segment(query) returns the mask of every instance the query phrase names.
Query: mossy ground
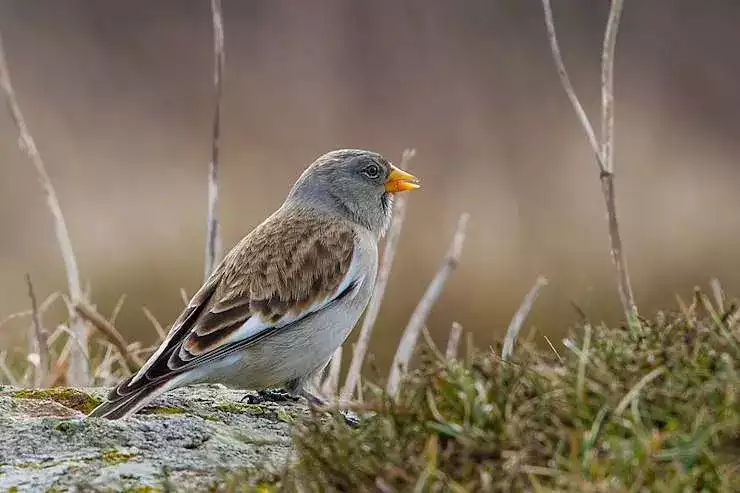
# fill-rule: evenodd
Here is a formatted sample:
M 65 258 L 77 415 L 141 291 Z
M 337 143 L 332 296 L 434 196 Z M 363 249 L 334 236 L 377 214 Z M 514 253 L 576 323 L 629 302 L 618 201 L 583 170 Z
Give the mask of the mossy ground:
M 632 328 L 583 325 L 574 330 L 561 351 L 543 350 L 521 345 L 512 361 L 500 361 L 497 350 L 482 351 L 465 361 L 446 361 L 432 350 L 425 350 L 420 367 L 408 376 L 395 402 L 376 389 L 363 407 L 372 410 L 355 429 L 347 426 L 342 418 L 305 420 L 295 428 L 298 461 L 284 480 L 284 489 L 321 492 L 355 491 L 550 492 L 740 492 L 740 383 L 738 376 L 740 330 L 734 308 L 720 314 L 699 294 L 693 305 L 679 314 L 659 315 Z
M 13 397 L 18 398 L 49 400 L 54 401 L 64 406 L 81 412 L 87 414 L 100 404 L 101 400 L 77 389 L 57 387 L 59 388 L 35 389 L 24 389 L 13 392 Z
M 182 414 L 186 413 L 186 410 L 182 408 L 169 406 L 148 406 L 143 408 L 140 412 L 140 414 L 158 414 L 171 415 Z

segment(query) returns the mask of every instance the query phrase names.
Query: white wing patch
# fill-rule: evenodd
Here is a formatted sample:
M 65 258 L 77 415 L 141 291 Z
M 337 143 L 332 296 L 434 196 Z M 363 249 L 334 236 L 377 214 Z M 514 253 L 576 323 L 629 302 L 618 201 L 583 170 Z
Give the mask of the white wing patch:
M 232 333 L 215 347 L 225 344 L 233 343 L 254 337 L 266 330 L 273 328 L 278 328 L 286 326 L 311 314 L 321 310 L 353 285 L 355 285 L 351 292 L 346 295 L 353 298 L 364 281 L 365 277 L 362 271 L 357 255 L 353 254 L 353 258 L 346 275 L 338 287 L 328 296 L 322 300 L 318 300 L 302 311 L 296 314 L 289 313 L 283 317 L 277 322 L 266 321 L 259 316 L 253 316 L 248 320 L 238 329 Z
M 349 297 L 354 297 L 364 282 L 366 277 L 356 250 L 355 251 L 347 273 L 337 288 L 328 296 L 322 300 L 318 300 L 308 307 L 297 314 L 290 313 L 281 318 L 277 323 L 264 320 L 260 315 L 253 315 L 238 329 L 212 347 L 211 351 L 224 345 L 252 338 L 269 329 L 283 327 L 314 313 L 320 311 L 340 295 L 352 287 L 351 291 L 345 294 Z M 144 376 L 146 372 L 162 355 L 177 331 L 175 327 L 170 332 L 154 354 L 148 359 L 129 384 L 134 384 Z M 186 360 L 192 357 L 185 350 L 182 344 L 178 351 L 179 358 Z M 187 335 L 182 337 L 183 341 L 187 339 Z M 199 356 L 206 356 L 206 352 Z

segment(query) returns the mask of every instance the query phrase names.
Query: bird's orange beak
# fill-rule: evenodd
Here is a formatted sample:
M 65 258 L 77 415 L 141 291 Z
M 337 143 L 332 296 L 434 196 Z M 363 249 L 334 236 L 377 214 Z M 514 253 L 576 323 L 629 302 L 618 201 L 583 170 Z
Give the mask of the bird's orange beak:
M 386 192 L 392 193 L 396 193 L 404 191 L 414 190 L 420 188 L 417 178 L 409 173 L 391 165 L 391 171 L 389 174 L 384 186 Z

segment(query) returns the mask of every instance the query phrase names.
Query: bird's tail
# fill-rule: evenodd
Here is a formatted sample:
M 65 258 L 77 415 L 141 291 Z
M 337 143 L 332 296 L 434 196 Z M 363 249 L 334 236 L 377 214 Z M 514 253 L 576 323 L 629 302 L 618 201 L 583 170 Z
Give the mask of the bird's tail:
M 172 380 L 168 380 L 156 382 L 150 382 L 144 385 L 131 384 L 131 380 L 133 376 L 127 378 L 111 391 L 107 397 L 106 401 L 97 406 L 87 417 L 100 417 L 113 420 L 125 417 L 131 415 L 146 405 L 152 400 L 165 391 L 172 387 Z

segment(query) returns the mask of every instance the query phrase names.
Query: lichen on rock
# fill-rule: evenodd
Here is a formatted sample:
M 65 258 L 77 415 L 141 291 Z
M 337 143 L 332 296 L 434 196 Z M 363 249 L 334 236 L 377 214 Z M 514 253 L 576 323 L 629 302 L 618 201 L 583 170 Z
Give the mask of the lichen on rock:
M 242 404 L 243 392 L 233 391 L 218 385 L 198 385 L 171 391 L 157 399 L 143 412 L 129 418 L 113 421 L 83 416 L 103 399 L 106 389 L 44 389 L 36 390 L 0 387 L 0 491 L 46 492 L 51 491 L 123 491 L 145 493 L 165 490 L 167 482 L 177 485 L 178 491 L 202 491 L 220 480 L 226 470 L 278 471 L 283 469 L 291 451 L 291 433 L 289 425 L 277 417 L 305 413 L 303 405 L 266 402 L 258 405 Z

